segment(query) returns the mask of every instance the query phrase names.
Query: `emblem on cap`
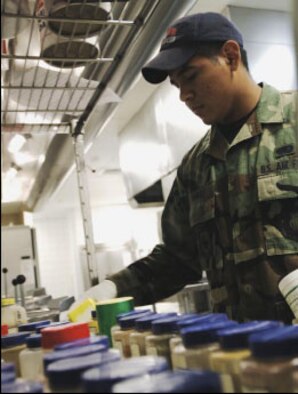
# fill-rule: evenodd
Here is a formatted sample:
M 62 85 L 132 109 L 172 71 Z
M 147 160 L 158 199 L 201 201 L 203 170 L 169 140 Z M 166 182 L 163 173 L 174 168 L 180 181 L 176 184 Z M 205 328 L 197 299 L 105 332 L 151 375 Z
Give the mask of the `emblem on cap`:
M 167 44 L 175 42 L 176 38 L 177 28 L 173 27 L 169 27 L 167 30 L 166 35 L 162 42 L 162 47 L 165 44 Z

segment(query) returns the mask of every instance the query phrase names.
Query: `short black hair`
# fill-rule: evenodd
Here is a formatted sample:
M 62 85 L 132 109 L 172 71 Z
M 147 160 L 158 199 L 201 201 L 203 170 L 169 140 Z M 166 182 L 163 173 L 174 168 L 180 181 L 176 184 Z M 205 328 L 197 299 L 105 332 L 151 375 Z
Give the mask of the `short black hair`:
M 226 41 L 217 41 L 213 42 L 203 42 L 198 45 L 198 49 L 196 53 L 196 55 L 208 57 L 209 58 L 217 56 L 220 52 L 222 47 Z M 245 68 L 249 71 L 248 61 L 247 57 L 247 53 L 245 49 L 241 46 L 240 47 L 241 61 Z

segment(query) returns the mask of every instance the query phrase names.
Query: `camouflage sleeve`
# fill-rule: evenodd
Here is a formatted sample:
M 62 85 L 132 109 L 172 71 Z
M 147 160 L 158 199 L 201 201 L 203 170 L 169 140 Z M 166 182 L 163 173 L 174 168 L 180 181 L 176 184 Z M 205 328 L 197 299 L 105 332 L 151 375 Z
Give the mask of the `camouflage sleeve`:
M 162 222 L 163 244 L 157 245 L 153 250 L 150 255 L 135 262 L 125 269 L 109 277 L 117 286 L 117 293 L 120 297 L 129 295 L 134 297 L 135 305 L 143 305 L 150 304 L 174 294 L 187 284 L 195 282 L 201 278 L 202 272 L 199 267 L 197 261 L 197 251 L 195 241 L 189 224 L 188 203 L 188 197 L 180 178 L 180 169 L 178 173 L 165 207 L 162 218 Z

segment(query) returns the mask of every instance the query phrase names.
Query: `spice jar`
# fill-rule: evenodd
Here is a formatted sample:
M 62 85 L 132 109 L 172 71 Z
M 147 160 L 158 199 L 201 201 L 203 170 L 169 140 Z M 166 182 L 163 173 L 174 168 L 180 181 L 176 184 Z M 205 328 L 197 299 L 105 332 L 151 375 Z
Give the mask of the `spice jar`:
M 135 330 L 131 333 L 129 337 L 129 341 L 131 356 L 136 357 L 141 356 L 146 354 L 145 338 L 150 335 L 152 335 L 152 322 L 158 319 L 161 319 L 167 317 L 173 316 L 177 316 L 177 313 L 173 312 L 168 313 L 156 313 L 146 314 L 145 316 L 139 317 L 135 320 Z
M 235 327 L 225 329 L 218 331 L 218 337 L 220 345 L 220 349 L 211 353 L 210 356 L 210 366 L 213 371 L 220 373 L 223 384 L 223 390 L 228 393 L 235 392 L 241 392 L 241 387 L 239 375 L 240 371 L 240 362 L 249 357 L 251 353 L 248 347 L 248 340 L 250 335 L 257 332 L 261 332 L 281 326 L 281 323 L 274 321 L 253 321 L 255 322 L 242 323 Z
M 209 357 L 211 353 L 219 349 L 219 344 L 217 335 L 217 331 L 221 329 L 236 326 L 238 323 L 228 320 L 220 321 L 215 322 L 208 322 L 194 325 L 184 328 L 180 331 L 183 343 L 183 347 L 181 347 L 179 360 L 180 362 L 179 368 L 186 369 L 194 369 L 196 370 L 201 369 L 210 370 L 210 364 Z
M 284 326 L 260 333 L 256 333 L 250 336 L 249 341 L 249 346 L 252 356 L 240 362 L 240 380 L 243 392 L 289 392 L 292 388 L 292 372 L 297 368 L 298 346 L 298 327 L 294 326 Z
M 173 316 L 155 320 L 152 323 L 152 335 L 148 335 L 145 339 L 146 354 L 149 355 L 164 356 L 168 361 L 169 365 L 171 365 L 170 338 L 176 337 L 178 333 L 177 326 L 178 316 Z
M 115 329 L 111 332 L 113 347 L 119 350 L 122 356 L 126 358 L 131 357 L 131 351 L 129 341 L 130 334 L 134 332 L 135 322 L 139 317 L 145 316 L 152 313 L 149 311 L 144 311 L 146 312 L 132 314 L 127 316 L 124 316 L 118 319 L 119 329 Z
M 181 315 L 179 320 L 177 323 L 179 335 L 175 337 L 170 339 L 170 345 L 171 357 L 172 365 L 173 369 L 177 369 L 184 368 L 185 364 L 184 359 L 184 355 L 185 349 L 180 332 L 182 329 L 188 327 L 192 325 L 197 325 L 202 324 L 208 322 L 224 321 L 228 319 L 227 315 L 223 313 L 204 313 L 200 314 L 195 314 L 191 316 Z

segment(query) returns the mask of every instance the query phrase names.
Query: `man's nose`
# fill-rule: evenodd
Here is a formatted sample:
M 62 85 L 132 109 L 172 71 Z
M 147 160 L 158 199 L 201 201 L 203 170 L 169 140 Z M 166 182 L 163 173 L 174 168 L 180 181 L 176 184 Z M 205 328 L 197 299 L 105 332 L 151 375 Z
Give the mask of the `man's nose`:
M 180 88 L 180 99 L 181 101 L 186 103 L 192 100 L 194 96 L 194 95 L 191 89 L 187 88 L 188 89 L 184 88 Z

